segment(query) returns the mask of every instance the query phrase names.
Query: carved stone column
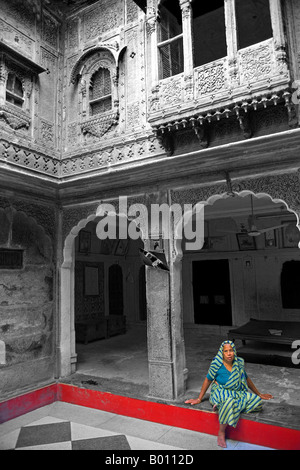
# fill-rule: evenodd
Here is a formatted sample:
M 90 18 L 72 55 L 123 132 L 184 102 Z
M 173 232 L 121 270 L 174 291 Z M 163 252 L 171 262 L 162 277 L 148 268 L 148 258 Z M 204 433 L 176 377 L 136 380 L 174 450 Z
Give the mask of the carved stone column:
M 190 75 L 193 71 L 193 55 L 192 32 L 192 11 L 191 0 L 179 0 L 182 13 L 183 42 L 184 60 L 184 71 L 185 75 Z
M 3 55 L 1 55 L 0 58 L 0 105 L 3 104 L 1 105 L 5 104 L 5 93 L 6 89 L 7 71 Z
M 224 4 L 225 12 L 225 22 L 226 32 L 227 52 L 229 73 L 232 86 L 237 85 L 238 79 L 237 53 L 237 28 L 236 19 L 235 0 L 225 0 Z
M 183 40 L 184 67 L 185 93 L 185 100 L 193 100 L 193 55 L 192 32 L 192 11 L 191 0 L 180 0 L 180 5 L 182 13 Z
M 148 38 L 150 39 L 151 66 L 151 85 L 152 89 L 156 87 L 158 82 L 158 62 L 157 39 L 157 17 L 155 9 L 151 7 L 148 7 L 147 12 L 146 29 Z
M 273 32 L 273 36 L 275 44 L 275 51 L 276 55 L 277 65 L 281 74 L 286 75 L 288 74 L 288 69 L 285 38 L 283 23 L 283 17 L 281 4 L 281 0 L 269 0 L 270 8 L 271 19 Z
M 147 267 L 146 276 L 147 302 L 147 328 L 149 372 L 149 396 L 166 400 L 175 400 L 184 395 L 186 374 L 185 361 L 185 352 L 183 328 L 182 299 L 181 279 L 182 275 L 181 268 L 181 259 L 174 259 L 172 248 L 174 235 L 174 225 L 171 221 L 171 213 L 166 222 L 169 228 L 163 228 L 165 254 L 169 264 L 170 272 Z M 162 198 L 167 201 L 169 195 L 161 193 Z M 162 205 L 162 200 L 157 203 Z

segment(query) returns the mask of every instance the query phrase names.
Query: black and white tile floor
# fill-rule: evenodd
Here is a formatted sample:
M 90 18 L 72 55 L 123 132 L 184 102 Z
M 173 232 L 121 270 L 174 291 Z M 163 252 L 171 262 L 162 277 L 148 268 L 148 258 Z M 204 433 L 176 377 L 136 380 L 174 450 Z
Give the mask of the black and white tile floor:
M 216 437 L 196 432 L 122 416 L 106 412 L 60 402 L 52 404 L 31 412 L 0 425 L 0 450 L 92 450 L 115 451 L 153 450 L 157 451 L 198 450 L 220 450 L 216 443 Z M 272 450 L 262 447 L 229 440 L 227 444 L 229 450 L 251 450 L 261 449 Z

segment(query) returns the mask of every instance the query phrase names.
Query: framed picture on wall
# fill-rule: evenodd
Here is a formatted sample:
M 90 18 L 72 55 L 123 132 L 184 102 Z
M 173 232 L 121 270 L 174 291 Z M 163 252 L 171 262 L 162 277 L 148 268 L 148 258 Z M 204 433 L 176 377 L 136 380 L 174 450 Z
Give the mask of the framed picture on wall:
M 238 233 L 237 235 L 237 239 L 240 252 L 241 251 L 256 250 L 256 246 L 255 237 L 252 237 L 250 236 L 246 233 Z
M 299 231 L 296 225 L 296 221 L 283 221 L 282 224 L 286 225 L 282 227 L 282 231 L 283 245 L 286 248 L 296 248 L 298 247 L 299 239 L 300 239 L 299 235 Z
M 89 253 L 91 250 L 91 232 L 85 231 L 86 230 L 81 230 L 79 234 L 79 252 L 82 253 Z
M 276 230 L 272 229 L 265 232 L 265 248 L 272 248 L 277 247 L 276 232 Z
M 92 266 L 85 266 L 84 275 L 84 295 L 87 296 L 98 296 L 99 294 L 99 276 L 98 267 Z

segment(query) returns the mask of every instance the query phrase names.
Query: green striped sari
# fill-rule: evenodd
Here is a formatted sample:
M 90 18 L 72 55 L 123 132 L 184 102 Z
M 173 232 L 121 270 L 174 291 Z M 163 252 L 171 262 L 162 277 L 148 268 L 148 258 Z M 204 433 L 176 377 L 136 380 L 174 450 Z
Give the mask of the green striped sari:
M 219 420 L 220 424 L 227 424 L 231 426 L 236 427 L 241 413 L 249 413 L 255 411 L 261 411 L 262 407 L 262 401 L 260 397 L 253 393 L 249 393 L 247 384 L 244 366 L 244 359 L 237 357 L 236 350 L 234 343 L 230 341 L 224 341 L 221 345 L 218 353 L 211 363 L 208 373 L 213 379 L 209 402 L 218 408 Z M 218 384 L 215 380 L 215 378 L 219 369 L 223 363 L 223 346 L 227 343 L 231 345 L 234 351 L 235 358 L 234 358 L 232 370 L 229 378 L 225 385 Z

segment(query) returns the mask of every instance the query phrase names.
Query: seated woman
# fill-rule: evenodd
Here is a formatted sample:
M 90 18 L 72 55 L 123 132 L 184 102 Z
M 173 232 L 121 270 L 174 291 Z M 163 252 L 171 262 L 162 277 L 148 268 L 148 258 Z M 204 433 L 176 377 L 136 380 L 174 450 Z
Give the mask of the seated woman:
M 251 380 L 247 375 L 244 368 L 244 360 L 237 356 L 236 349 L 234 343 L 228 340 L 222 343 L 216 356 L 211 363 L 209 370 L 201 389 L 198 399 L 191 399 L 184 401 L 193 405 L 201 402 L 207 390 L 212 382 L 212 386 L 209 400 L 213 407 L 214 411 L 218 409 L 219 419 L 218 445 L 225 448 L 226 446 L 225 432 L 227 425 L 236 427 L 241 413 L 248 413 L 262 410 L 262 400 L 268 400 L 274 397 L 270 394 L 263 394 L 259 392 Z M 253 393 L 248 392 L 248 386 L 250 389 Z

